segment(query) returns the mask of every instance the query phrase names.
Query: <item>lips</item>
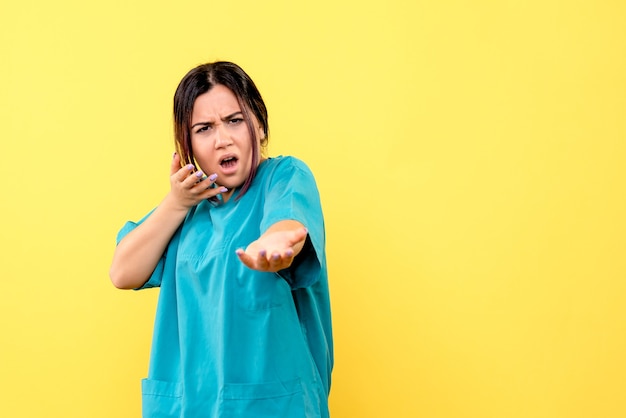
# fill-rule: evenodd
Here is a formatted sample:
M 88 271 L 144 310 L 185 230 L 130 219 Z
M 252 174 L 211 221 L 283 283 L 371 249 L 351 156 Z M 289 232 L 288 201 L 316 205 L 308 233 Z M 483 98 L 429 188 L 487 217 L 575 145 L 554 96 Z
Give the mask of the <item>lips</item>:
M 219 161 L 219 164 L 221 167 L 224 174 L 230 174 L 236 171 L 238 163 L 238 158 L 237 156 L 233 154 L 223 156 Z

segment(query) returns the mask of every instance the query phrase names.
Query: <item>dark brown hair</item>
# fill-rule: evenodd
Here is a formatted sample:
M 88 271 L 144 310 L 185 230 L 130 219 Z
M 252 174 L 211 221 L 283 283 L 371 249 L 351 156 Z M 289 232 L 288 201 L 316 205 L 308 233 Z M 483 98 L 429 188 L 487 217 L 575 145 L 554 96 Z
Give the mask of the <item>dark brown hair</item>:
M 257 144 L 258 139 L 254 127 L 250 112 L 255 116 L 264 133 L 264 138 L 261 139 L 261 145 L 266 146 L 269 132 L 267 109 L 260 93 L 253 81 L 242 68 L 232 62 L 218 61 L 197 66 L 186 74 L 179 84 L 174 96 L 174 132 L 177 151 L 181 157 L 181 164 L 195 164 L 191 140 L 191 121 L 194 104 L 198 96 L 207 92 L 217 85 L 223 85 L 232 91 L 236 97 L 240 107 L 249 132 L 252 148 L 252 161 L 258 161 L 260 150 Z M 239 197 L 247 191 L 256 173 L 257 166 L 253 164 L 250 174 L 242 186 Z

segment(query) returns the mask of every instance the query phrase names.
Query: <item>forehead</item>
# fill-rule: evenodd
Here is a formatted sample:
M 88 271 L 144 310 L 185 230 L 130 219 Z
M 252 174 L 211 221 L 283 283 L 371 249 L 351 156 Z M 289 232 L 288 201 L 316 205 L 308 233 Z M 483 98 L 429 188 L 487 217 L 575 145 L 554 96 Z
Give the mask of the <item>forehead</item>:
M 205 118 L 209 117 L 216 118 L 220 118 L 232 114 L 241 110 L 238 100 L 234 93 L 228 88 L 222 85 L 216 85 L 207 92 L 200 95 L 195 99 L 192 115 L 192 124 L 199 118 Z

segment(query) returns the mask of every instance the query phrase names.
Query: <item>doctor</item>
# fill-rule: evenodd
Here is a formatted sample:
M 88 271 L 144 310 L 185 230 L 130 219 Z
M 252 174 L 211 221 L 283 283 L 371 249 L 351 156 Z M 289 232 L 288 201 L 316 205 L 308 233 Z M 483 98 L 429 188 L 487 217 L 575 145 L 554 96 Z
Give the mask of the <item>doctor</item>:
M 140 289 L 160 287 L 148 377 L 142 381 L 143 417 L 286 417 L 329 417 L 328 400 L 333 362 L 333 348 L 325 250 L 324 222 L 318 191 L 312 173 L 303 162 L 293 157 L 263 157 L 269 134 L 267 110 L 258 89 L 248 75 L 238 65 L 228 62 L 215 62 L 194 67 L 181 81 L 174 96 L 174 117 L 176 149 L 171 165 L 171 189 L 159 205 L 139 222 L 128 222 L 120 231 L 110 271 L 112 283 L 120 289 Z

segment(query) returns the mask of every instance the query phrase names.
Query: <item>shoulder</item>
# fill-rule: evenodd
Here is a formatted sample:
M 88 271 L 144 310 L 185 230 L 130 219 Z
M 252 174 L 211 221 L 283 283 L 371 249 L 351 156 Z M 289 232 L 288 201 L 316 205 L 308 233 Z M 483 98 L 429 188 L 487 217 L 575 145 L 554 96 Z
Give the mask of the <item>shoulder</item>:
M 269 158 L 263 162 L 259 174 L 259 184 L 264 184 L 266 188 L 276 191 L 276 189 L 284 189 L 283 191 L 293 190 L 295 188 L 303 188 L 316 189 L 317 187 L 315 178 L 308 165 L 298 158 L 291 156 L 280 156 Z
M 290 156 L 281 156 L 269 158 L 262 164 L 266 165 L 267 171 L 274 174 L 277 172 L 291 172 L 298 171 L 303 172 L 309 175 L 313 175 L 310 169 L 306 163 L 296 157 Z

